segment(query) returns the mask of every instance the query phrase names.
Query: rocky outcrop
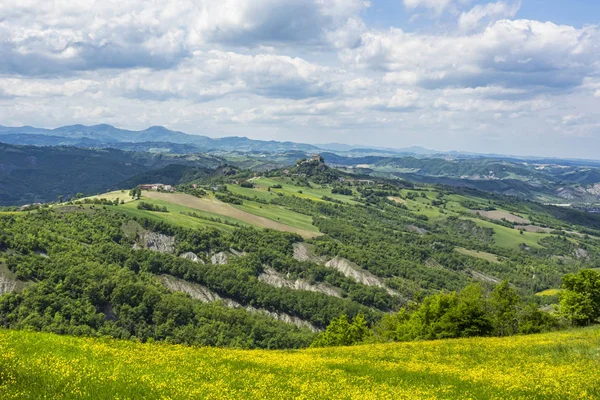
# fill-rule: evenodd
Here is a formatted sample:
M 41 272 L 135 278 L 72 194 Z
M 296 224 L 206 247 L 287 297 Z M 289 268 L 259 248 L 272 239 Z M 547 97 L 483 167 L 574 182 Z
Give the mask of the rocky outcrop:
M 477 271 L 471 270 L 470 273 L 473 278 L 480 281 L 495 284 L 500 284 L 501 280 L 492 276 L 488 275 L 482 273 Z
M 294 243 L 293 248 L 293 256 L 296 260 L 303 261 L 310 261 L 321 264 L 324 264 L 327 260 L 323 257 L 317 256 L 314 252 L 312 245 L 305 243 Z
M 160 278 L 163 285 L 172 291 L 177 291 L 189 294 L 193 298 L 208 303 L 210 302 L 221 301 L 229 307 L 242 307 L 239 303 L 229 299 L 224 299 L 204 286 L 198 284 L 185 281 L 186 280 L 179 279 L 169 275 L 161 275 Z
M 350 261 L 340 257 L 336 257 L 326 263 L 325 266 L 336 269 L 347 277 L 352 278 L 358 282 L 368 286 L 376 286 L 384 289 L 391 295 L 399 295 L 399 294 L 382 283 L 379 278 L 355 264 Z
M 165 235 L 149 231 L 145 231 L 139 235 L 141 245 L 145 248 L 151 250 L 159 252 L 168 253 L 172 254 L 175 249 L 175 237 Z
M 220 253 L 213 254 L 211 257 L 211 263 L 217 265 L 224 265 L 228 263 L 229 259 L 229 257 L 227 253 L 223 252 L 218 252 Z
M 589 258 L 589 252 L 586 250 L 582 248 L 577 248 L 574 252 L 574 254 L 577 259 L 584 258 Z
M 308 322 L 297 317 L 282 313 L 273 312 L 265 310 L 258 309 L 251 307 L 245 307 L 250 312 L 255 312 L 262 313 L 266 314 L 279 321 L 287 323 L 296 325 L 298 327 L 308 329 L 314 332 L 322 331 Z
M 325 257 L 317 256 L 314 252 L 312 245 L 305 243 L 294 243 L 293 256 L 296 260 L 303 261 L 311 261 L 337 270 L 347 277 L 351 278 L 362 284 L 369 286 L 375 286 L 385 289 L 390 295 L 399 296 L 399 293 L 389 288 L 377 277 L 348 260 L 340 257 L 336 257 L 328 261 Z
M 259 275 L 258 279 L 263 282 L 276 287 L 292 289 L 293 290 L 302 290 L 323 293 L 330 296 L 341 297 L 341 290 L 332 286 L 323 283 L 311 284 L 306 281 L 300 279 L 298 280 L 290 280 L 285 277 L 272 268 L 266 268 L 263 273 Z
M 321 331 L 309 322 L 285 313 L 269 311 L 263 309 L 259 309 L 251 306 L 244 306 L 233 300 L 224 298 L 202 285 L 185 281 L 169 275 L 161 275 L 160 279 L 164 286 L 170 290 L 187 293 L 190 297 L 206 303 L 220 301 L 226 306 L 232 308 L 243 308 L 247 311 L 253 313 L 261 313 L 267 315 L 276 320 L 291 324 L 293 324 L 298 327 L 308 329 L 314 332 Z
M 181 253 L 180 257 L 197 263 L 201 263 L 204 264 L 204 261 L 194 253 L 192 252 L 187 252 L 182 254 Z
M 419 227 L 415 225 L 408 225 L 406 228 L 410 231 L 411 231 L 420 235 L 424 235 L 428 233 L 428 230 L 424 228 Z
M 17 281 L 9 277 L 7 273 L 0 272 L 0 295 L 1 295 L 15 291 L 17 287 Z

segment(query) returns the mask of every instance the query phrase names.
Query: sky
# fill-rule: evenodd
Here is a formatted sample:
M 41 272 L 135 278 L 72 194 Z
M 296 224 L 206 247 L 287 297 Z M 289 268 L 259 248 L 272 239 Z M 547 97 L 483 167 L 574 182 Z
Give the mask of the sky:
M 338 143 L 397 148 L 416 146 L 442 150 L 599 159 L 600 143 L 600 0 L 361 0 L 75 0 L 0 0 L 0 125 L 54 127 L 65 125 L 109 123 L 121 128 L 140 130 L 157 124 L 188 133 L 215 137 L 232 136 L 314 143 Z

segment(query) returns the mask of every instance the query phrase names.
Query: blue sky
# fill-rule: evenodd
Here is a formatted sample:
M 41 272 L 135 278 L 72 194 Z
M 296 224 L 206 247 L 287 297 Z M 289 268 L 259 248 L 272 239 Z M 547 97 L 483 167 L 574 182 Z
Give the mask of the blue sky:
M 521 19 L 532 19 L 542 21 L 550 21 L 560 24 L 565 24 L 580 27 L 589 24 L 598 24 L 600 13 L 600 1 L 594 0 L 522 0 L 520 8 L 515 17 Z M 372 26 L 381 27 L 395 26 L 408 30 L 427 29 L 432 26 L 431 21 L 427 14 L 415 21 L 410 21 L 414 14 L 413 10 L 407 10 L 402 1 L 394 0 L 373 0 L 371 6 L 365 10 L 363 15 L 366 21 Z M 491 3 L 488 1 L 472 1 L 471 5 Z
M 333 142 L 391 147 L 423 146 L 436 149 L 568 157 L 599 158 L 600 133 L 600 2 L 589 0 L 207 0 L 202 1 L 172 0 L 102 2 L 66 0 L 59 2 L 33 0 L 12 4 L 0 3 L 0 119 L 0 125 L 56 127 L 62 125 L 107 123 L 134 130 L 153 125 L 215 137 L 234 136 L 316 143 Z

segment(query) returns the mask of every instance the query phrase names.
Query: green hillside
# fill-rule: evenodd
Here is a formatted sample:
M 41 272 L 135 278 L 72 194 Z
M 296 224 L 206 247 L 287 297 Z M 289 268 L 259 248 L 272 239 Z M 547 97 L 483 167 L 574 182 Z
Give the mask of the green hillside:
M 600 395 L 600 359 L 598 353 L 600 329 L 594 328 L 564 332 L 499 339 L 467 339 L 397 344 L 388 344 L 295 351 L 245 351 L 228 349 L 202 348 L 108 340 L 76 338 L 18 331 L 0 331 L 0 396 L 5 399 L 59 398 L 64 399 L 162 398 L 193 399 L 199 398 L 240 399 L 338 398 L 343 399 L 429 399 L 434 398 L 453 399 L 516 398 L 539 399 L 597 399 Z

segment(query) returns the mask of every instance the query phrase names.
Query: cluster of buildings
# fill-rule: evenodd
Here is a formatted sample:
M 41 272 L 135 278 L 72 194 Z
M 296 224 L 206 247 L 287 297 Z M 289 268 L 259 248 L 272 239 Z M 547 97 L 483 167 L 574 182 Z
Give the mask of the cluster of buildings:
M 162 191 L 175 192 L 176 188 L 173 186 L 165 184 L 155 183 L 157 184 L 143 184 L 138 186 L 140 189 L 145 190 Z

